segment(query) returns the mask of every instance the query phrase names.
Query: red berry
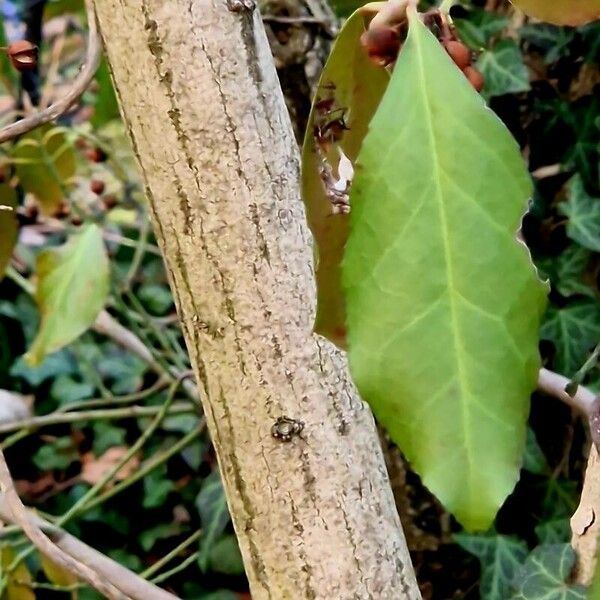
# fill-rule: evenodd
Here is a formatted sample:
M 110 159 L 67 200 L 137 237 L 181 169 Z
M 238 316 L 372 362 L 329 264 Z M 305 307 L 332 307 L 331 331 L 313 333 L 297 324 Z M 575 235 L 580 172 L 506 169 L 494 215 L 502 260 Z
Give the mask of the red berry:
M 467 67 L 471 65 L 471 51 L 461 42 L 455 40 L 451 40 L 444 43 L 445 48 L 448 53 L 457 66 L 462 70 L 466 69 Z
M 111 194 L 109 195 L 103 196 L 102 201 L 106 209 L 109 210 L 115 207 L 118 203 L 117 197 Z
M 105 188 L 105 184 L 103 181 L 99 180 L 91 180 L 90 185 L 90 189 L 93 193 L 97 195 L 101 195 L 104 192 Z
M 79 226 L 83 223 L 83 219 L 81 217 L 77 216 L 73 216 L 71 219 L 71 224 L 75 226 Z
M 396 60 L 401 45 L 399 35 L 397 31 L 391 27 L 385 26 L 378 26 L 367 29 L 361 36 L 360 40 L 363 47 L 367 52 L 370 59 L 377 64 L 381 66 L 386 66 L 392 63 Z
M 14 68 L 19 71 L 25 71 L 32 70 L 37 66 L 38 48 L 28 40 L 18 40 L 9 45 L 7 49 L 8 56 Z
M 467 66 L 463 71 L 464 74 L 477 92 L 481 92 L 485 84 L 485 80 L 483 74 L 475 68 L 471 66 Z
M 63 219 L 69 216 L 71 211 L 70 207 L 66 202 L 62 202 L 53 213 L 53 216 L 58 219 Z
M 97 163 L 104 162 L 107 157 L 106 153 L 100 148 L 91 148 L 85 152 L 85 156 L 89 161 Z

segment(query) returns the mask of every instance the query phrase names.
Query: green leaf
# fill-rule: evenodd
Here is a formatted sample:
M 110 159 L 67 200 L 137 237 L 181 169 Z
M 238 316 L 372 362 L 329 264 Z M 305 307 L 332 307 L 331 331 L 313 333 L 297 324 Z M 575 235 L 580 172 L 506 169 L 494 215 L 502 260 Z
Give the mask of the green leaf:
M 555 348 L 554 366 L 556 370 L 568 377 L 572 376 L 585 361 L 589 352 L 600 340 L 600 302 L 592 300 L 582 300 L 568 305 L 562 308 L 550 307 L 547 312 L 541 331 L 541 338 L 552 342 Z
M 66 351 L 63 351 L 47 356 L 39 366 L 33 367 L 29 366 L 21 357 L 12 365 L 10 372 L 11 376 L 23 378 L 29 385 L 36 387 L 49 379 L 53 379 L 61 376 L 74 374 L 77 370 L 75 361 L 70 353 Z
M 530 181 L 516 143 L 500 121 L 487 107 L 427 28 L 411 13 L 409 33 L 394 70 L 392 80 L 361 150 L 351 196 L 352 229 L 343 263 L 348 312 L 349 356 L 352 375 L 361 393 L 428 486 L 467 528 L 488 528 L 497 509 L 517 481 L 524 446 L 530 392 L 535 388 L 539 366 L 538 325 L 545 303 L 545 288 L 537 279 L 526 249 L 514 237 L 531 191 Z
M 163 464 L 161 468 L 153 470 L 144 479 L 144 497 L 143 504 L 144 508 L 155 508 L 164 505 L 167 498 L 170 493 L 175 490 L 174 483 L 168 478 L 166 468 Z
M 523 468 L 533 474 L 542 475 L 548 474 L 549 468 L 547 461 L 537 441 L 534 431 L 529 426 L 527 429 L 527 436 L 525 450 L 523 460 Z
M 68 437 L 61 437 L 50 443 L 47 443 L 38 449 L 33 456 L 33 462 L 41 471 L 47 471 L 55 469 L 60 470 L 64 470 L 75 461 L 79 458 L 77 451 L 73 445 L 73 440 Z
M 331 0 L 330 5 L 333 9 L 336 15 L 340 17 L 347 17 L 355 11 L 366 3 L 365 1 L 361 0 Z
M 477 51 L 486 47 L 492 38 L 506 28 L 510 22 L 509 18 L 494 12 L 488 11 L 481 9 L 471 9 L 466 18 L 455 18 L 454 22 L 459 34 L 460 39 L 472 49 Z
M 529 16 L 557 25 L 566 25 L 575 26 L 584 24 L 600 18 L 600 0 L 511 0 L 514 4 L 522 10 Z
M 3 277 L 6 269 L 11 259 L 14 247 L 17 241 L 18 235 L 18 223 L 15 211 L 18 205 L 16 191 L 6 183 L 0 183 L 0 281 Z
M 584 277 L 592 256 L 591 252 L 575 243 L 567 247 L 563 253 L 557 258 L 553 257 L 548 258 L 543 261 L 540 266 L 548 275 L 554 288 L 564 297 L 569 297 L 579 295 L 587 296 L 593 298 L 597 297 L 594 291 L 584 280 Z
M 524 25 L 519 31 L 521 38 L 526 40 L 535 48 L 541 51 L 545 63 L 550 64 L 555 62 L 565 54 L 569 44 L 575 39 L 576 32 L 572 28 L 555 26 L 542 23 Z
M 214 471 L 203 481 L 201 489 L 196 499 L 195 503 L 200 516 L 204 534 L 201 539 L 200 546 L 199 564 L 204 571 L 208 569 L 210 552 L 215 540 L 221 536 L 230 521 L 230 517 L 227 506 L 225 495 L 220 476 L 219 471 Z
M 57 400 L 60 405 L 64 405 L 72 402 L 76 402 L 87 398 L 91 398 L 95 390 L 95 386 L 89 382 L 83 381 L 77 381 L 72 377 L 68 375 L 60 375 L 53 379 L 50 392 L 53 398 Z
M 569 237 L 585 247 L 596 252 L 600 252 L 600 198 L 594 198 L 587 193 L 579 176 L 575 176 L 571 181 L 569 187 L 569 196 L 567 201 L 561 203 L 559 207 L 560 213 L 568 217 L 567 233 Z
M 20 138 L 13 151 L 13 160 L 20 183 L 24 190 L 34 195 L 39 200 L 42 210 L 47 214 L 52 214 L 61 204 L 65 198 L 65 190 L 70 179 L 74 176 L 76 169 L 76 159 L 73 146 L 67 139 L 63 129 L 47 125 L 35 129 Z
M 493 533 L 494 534 L 480 535 L 457 534 L 454 538 L 458 545 L 478 558 L 481 564 L 481 573 L 480 594 L 481 600 L 503 600 L 508 597 L 511 590 L 511 584 L 528 553 L 527 544 L 523 541 L 510 537 Z
M 39 365 L 46 355 L 57 350 L 70 343 L 90 327 L 105 304 L 109 290 L 109 264 L 100 229 L 95 225 L 87 225 L 81 233 L 73 236 L 62 246 L 45 250 L 37 257 L 36 272 L 38 280 L 35 297 L 41 313 L 41 323 L 38 334 L 26 356 L 27 361 L 31 366 Z
M 333 215 L 331 201 L 327 198 L 326 191 L 320 172 L 323 164 L 328 164 L 333 176 L 338 176 L 338 168 L 340 161 L 340 150 L 352 163 L 356 159 L 370 120 L 375 112 L 389 81 L 389 76 L 384 69 L 373 65 L 359 43 L 359 39 L 364 30 L 363 16 L 355 12 L 344 24 L 322 73 L 317 92 L 311 111 L 304 141 L 302 159 L 302 193 L 306 208 L 308 223 L 313 234 L 316 246 L 317 308 L 315 330 L 342 347 L 345 342 L 345 311 L 341 285 L 341 262 L 348 233 L 348 216 L 341 214 Z M 347 129 L 341 132 L 341 138 L 338 143 L 332 143 L 328 149 L 321 148 L 315 137 L 315 128 L 324 126 L 343 115 Z
M 152 549 L 155 544 L 158 540 L 165 539 L 176 536 L 180 533 L 181 529 L 180 525 L 176 523 L 162 523 L 142 532 L 139 537 L 142 548 L 147 552 Z
M 495 96 L 526 91 L 530 90 L 529 78 L 520 48 L 513 39 L 502 39 L 496 43 L 492 49 L 484 51 L 476 62 L 477 67 L 485 77 L 484 95 L 488 98 Z
M 112 120 L 119 117 L 119 112 L 118 105 L 110 76 L 110 74 L 106 60 L 103 60 L 96 73 L 95 78 L 99 88 L 94 108 L 94 113 L 91 122 L 95 128 L 101 126 Z
M 235 535 L 229 535 L 217 541 L 210 550 L 209 561 L 210 566 L 213 571 L 230 575 L 240 575 L 244 573 L 244 566 L 237 539 Z
M 545 489 L 541 509 L 541 519 L 550 520 L 564 518 L 569 518 L 576 510 L 579 498 L 576 481 L 564 479 L 550 478 L 544 484 Z
M 569 542 L 572 534 L 569 518 L 555 518 L 541 523 L 535 527 L 535 532 L 540 544 L 557 544 Z
M 575 553 L 569 544 L 552 544 L 537 547 L 527 558 L 516 578 L 515 583 L 516 592 L 510 600 L 586 600 L 585 587 L 580 585 L 570 585 L 565 583 L 571 573 L 575 560 Z
M 18 85 L 18 79 L 16 70 L 12 66 L 7 52 L 0 52 L 0 81 L 10 96 L 14 96 Z M 6 33 L 3 15 L 2 11 L 0 11 L 0 47 L 6 48 L 9 44 Z

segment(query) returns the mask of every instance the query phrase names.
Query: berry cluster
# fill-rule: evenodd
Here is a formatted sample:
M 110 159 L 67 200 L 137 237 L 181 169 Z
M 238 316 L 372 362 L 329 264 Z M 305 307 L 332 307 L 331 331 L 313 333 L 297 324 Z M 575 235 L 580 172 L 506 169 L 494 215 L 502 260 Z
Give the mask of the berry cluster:
M 481 72 L 472 66 L 472 53 L 463 43 L 455 39 L 451 39 L 443 42 L 445 49 L 454 62 L 460 69 L 478 93 L 484 88 L 484 77 Z
M 372 61 L 379 66 L 392 68 L 398 56 L 402 43 L 406 36 L 407 25 L 405 8 L 403 4 L 386 5 L 376 13 L 360 40 L 362 46 Z M 484 88 L 484 76 L 472 64 L 472 52 L 460 41 L 456 37 L 455 31 L 449 23 L 447 16 L 434 9 L 424 15 L 425 22 L 436 35 L 449 55 L 478 93 Z

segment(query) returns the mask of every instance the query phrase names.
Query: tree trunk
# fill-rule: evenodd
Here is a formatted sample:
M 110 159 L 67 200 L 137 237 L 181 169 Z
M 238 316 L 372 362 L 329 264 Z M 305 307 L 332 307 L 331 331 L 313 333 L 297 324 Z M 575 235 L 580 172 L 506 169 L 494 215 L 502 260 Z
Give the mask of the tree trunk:
M 125 123 L 145 182 L 155 231 L 163 253 L 221 472 L 254 600 L 321 599 L 333 600 L 419 598 L 419 594 L 370 411 L 358 397 L 347 375 L 345 358 L 328 343 L 311 333 L 315 299 L 310 239 L 299 194 L 298 152 L 259 14 L 233 0 L 207 0 L 96 0 L 96 10 Z M 273 436 L 272 426 L 283 415 L 305 424 L 288 442 Z

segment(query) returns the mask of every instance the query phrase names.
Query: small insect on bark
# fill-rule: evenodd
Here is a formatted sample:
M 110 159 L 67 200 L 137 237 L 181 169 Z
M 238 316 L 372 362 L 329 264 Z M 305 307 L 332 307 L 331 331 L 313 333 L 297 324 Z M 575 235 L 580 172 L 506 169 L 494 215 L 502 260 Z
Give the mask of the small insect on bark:
M 276 418 L 277 419 L 271 428 L 271 436 L 283 442 L 290 442 L 295 435 L 299 435 L 304 429 L 304 422 L 284 416 Z

